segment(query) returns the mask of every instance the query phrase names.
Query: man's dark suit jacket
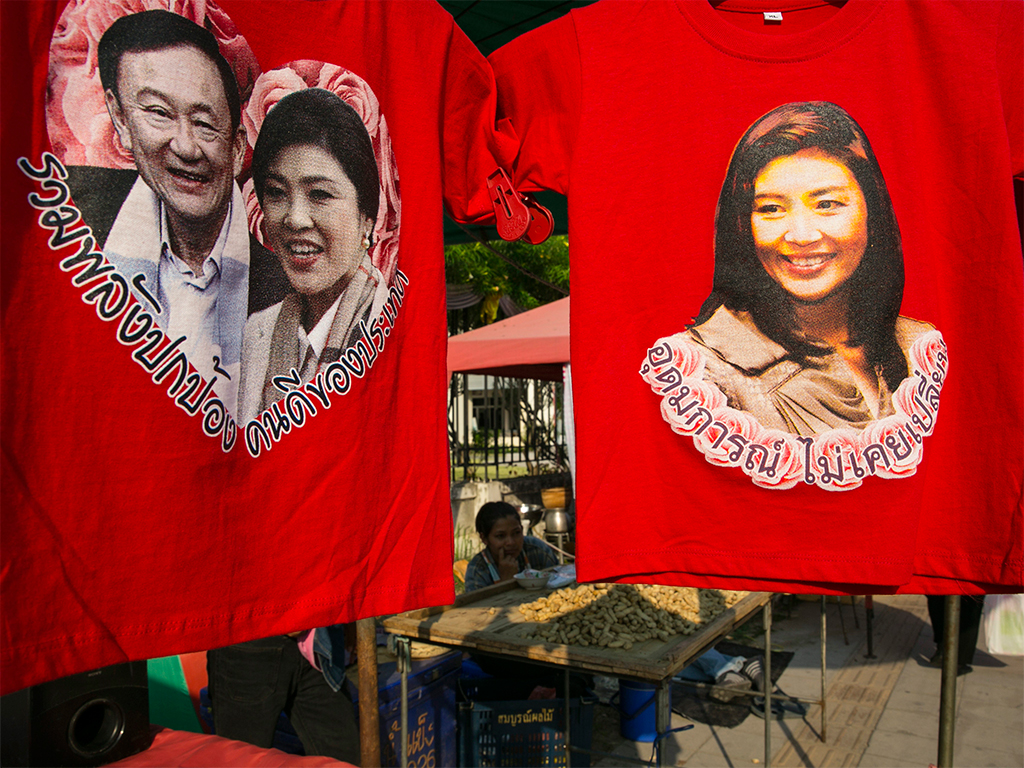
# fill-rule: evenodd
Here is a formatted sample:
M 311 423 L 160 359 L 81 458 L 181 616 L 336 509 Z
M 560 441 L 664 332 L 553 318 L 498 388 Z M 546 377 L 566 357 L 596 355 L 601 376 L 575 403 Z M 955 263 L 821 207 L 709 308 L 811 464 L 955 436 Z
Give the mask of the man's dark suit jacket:
M 98 248 L 102 249 L 121 207 L 138 177 L 138 172 L 130 169 L 110 169 L 87 166 L 69 166 L 67 182 L 74 203 L 81 212 L 84 221 L 91 229 Z M 263 246 L 250 234 L 249 292 L 248 315 L 280 302 L 291 289 L 286 276 L 274 254 Z

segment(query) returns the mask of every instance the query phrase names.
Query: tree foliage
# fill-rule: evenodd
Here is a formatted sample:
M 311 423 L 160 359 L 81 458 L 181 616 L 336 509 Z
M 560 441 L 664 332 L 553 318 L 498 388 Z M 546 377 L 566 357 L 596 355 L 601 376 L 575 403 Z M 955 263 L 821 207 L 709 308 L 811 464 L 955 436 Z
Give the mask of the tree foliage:
M 521 266 L 524 270 L 565 291 L 565 293 L 550 287 L 504 261 L 478 242 L 446 246 L 445 251 L 446 279 L 449 284 L 473 286 L 475 292 L 485 296 L 485 303 L 463 311 L 466 316 L 458 323 L 460 331 L 486 324 L 488 314 L 493 315 L 493 305 L 501 295 L 508 295 L 520 308 L 529 309 L 563 298 L 569 291 L 569 255 L 567 238 L 559 235 L 536 246 L 521 242 L 492 241 L 488 244 L 510 261 Z

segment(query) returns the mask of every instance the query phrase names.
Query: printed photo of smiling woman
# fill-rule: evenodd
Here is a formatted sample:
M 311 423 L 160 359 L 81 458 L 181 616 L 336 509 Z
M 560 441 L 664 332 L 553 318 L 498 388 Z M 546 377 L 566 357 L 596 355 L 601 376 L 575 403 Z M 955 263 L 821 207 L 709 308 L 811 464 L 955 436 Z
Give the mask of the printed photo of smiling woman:
M 370 253 L 380 198 L 380 178 L 370 137 L 358 113 L 335 94 L 321 88 L 307 88 L 287 95 L 271 108 L 261 127 L 252 156 L 252 179 L 263 215 L 262 223 L 267 243 L 280 262 L 293 290 L 281 302 L 248 318 L 243 335 L 239 422 L 245 424 L 286 394 L 273 381 L 296 371 L 302 383 L 310 382 L 322 368 L 334 362 L 363 336 L 363 325 L 380 313 L 389 297 L 388 286 L 380 270 L 371 262 Z
M 704 356 L 704 380 L 719 387 L 731 408 L 752 414 L 763 427 L 801 436 L 813 436 L 838 428 L 862 430 L 870 423 L 894 414 L 892 395 L 908 374 L 908 353 L 913 341 L 933 327 L 899 315 L 905 275 L 899 230 L 882 172 L 862 129 L 843 108 L 827 102 L 805 102 L 782 105 L 755 121 L 734 150 L 719 200 L 715 225 L 715 266 L 713 290 L 685 335 Z

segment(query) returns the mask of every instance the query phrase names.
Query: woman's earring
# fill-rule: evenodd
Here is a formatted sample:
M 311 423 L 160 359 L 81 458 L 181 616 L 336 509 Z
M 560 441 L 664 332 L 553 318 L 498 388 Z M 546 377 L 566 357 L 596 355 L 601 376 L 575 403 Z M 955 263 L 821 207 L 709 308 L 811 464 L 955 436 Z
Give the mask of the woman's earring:
M 370 233 L 364 233 L 362 241 L 362 245 L 363 249 L 368 251 L 371 243 L 370 237 Z

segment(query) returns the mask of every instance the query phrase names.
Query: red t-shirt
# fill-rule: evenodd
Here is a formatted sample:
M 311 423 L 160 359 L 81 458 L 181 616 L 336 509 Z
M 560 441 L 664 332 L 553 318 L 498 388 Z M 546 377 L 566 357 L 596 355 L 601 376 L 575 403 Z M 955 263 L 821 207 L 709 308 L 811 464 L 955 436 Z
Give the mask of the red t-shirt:
M 447 477 L 444 276 L 441 211 L 444 205 L 463 221 L 490 213 L 484 180 L 501 160 L 503 135 L 494 131 L 495 89 L 490 67 L 447 14 L 434 2 L 211 2 L 182 10 L 189 20 L 212 32 L 241 89 L 244 164 L 218 244 L 220 292 L 176 348 L 159 319 L 187 288 L 166 289 L 162 282 L 175 264 L 161 249 L 176 201 L 209 186 L 214 162 L 193 147 L 228 137 L 222 157 L 234 158 L 233 133 L 224 129 L 217 68 L 195 70 L 163 90 L 150 84 L 122 96 L 126 135 L 115 132 L 96 73 L 96 43 L 115 19 L 152 2 L 2 3 L 3 51 L 9 63 L 3 76 L 3 468 L 2 691 L 109 664 L 196 650 L 450 601 L 452 529 Z M 330 91 L 356 111 L 371 141 L 381 203 L 345 241 L 356 246 L 361 294 L 350 301 L 344 291 L 318 343 L 313 328 L 300 328 L 324 253 L 329 228 L 288 241 L 280 220 L 262 217 L 248 169 L 261 122 L 280 97 L 312 86 Z M 291 253 L 281 293 L 261 299 L 270 319 L 254 326 L 253 355 L 265 358 L 258 374 L 239 344 L 255 304 L 256 263 L 273 272 L 276 257 L 249 237 Z M 313 207 L 343 195 L 317 188 L 331 173 L 283 171 L 271 163 L 271 174 Z M 250 368 L 258 416 L 242 423 L 221 393 Z M 222 351 L 203 368 L 178 357 L 193 329 Z M 317 378 L 299 374 L 303 339 L 318 350 Z M 346 345 L 330 341 L 338 324 L 345 325 Z M 272 368 L 291 353 L 294 370 Z M 367 314 L 338 320 L 348 306 Z M 161 139 L 170 120 L 182 133 Z M 245 264 L 252 278 L 246 313 Z M 130 199 L 138 222 L 125 225 Z M 344 285 L 332 272 L 328 290 Z M 186 132 L 193 149 L 179 150 Z
M 799 2 L 781 13 L 761 2 L 599 2 L 524 35 L 491 55 L 503 115 L 522 139 L 514 180 L 522 190 L 553 189 L 568 195 L 573 284 L 571 331 L 577 448 L 578 574 L 587 581 L 637 581 L 810 592 L 1019 590 L 1022 586 L 1024 441 L 1021 248 L 1010 177 L 1024 172 L 1022 16 L 1020 2 L 917 2 L 849 0 L 842 6 Z M 830 349 L 802 353 L 800 344 L 838 328 L 852 362 Z

